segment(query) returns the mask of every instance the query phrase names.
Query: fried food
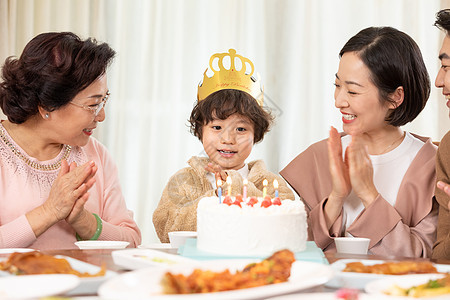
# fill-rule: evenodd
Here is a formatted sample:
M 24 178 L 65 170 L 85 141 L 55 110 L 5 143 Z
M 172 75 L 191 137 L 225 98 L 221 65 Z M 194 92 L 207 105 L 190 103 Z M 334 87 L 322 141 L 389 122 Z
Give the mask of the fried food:
M 429 297 L 441 295 L 450 294 L 450 274 L 448 274 L 444 277 L 439 279 L 434 280 L 430 280 L 426 283 L 421 285 L 415 286 L 408 288 L 404 288 L 394 285 L 383 293 L 394 296 L 407 296 L 416 298 L 423 297 Z
M 82 277 L 91 277 L 104 276 L 106 271 L 106 267 L 102 267 L 98 273 L 94 274 L 90 274 L 86 272 L 82 273 L 73 269 L 67 260 L 63 258 L 57 258 L 53 256 L 43 254 L 37 251 L 32 252 L 18 253 L 12 253 L 6 261 L 0 262 L 0 270 L 6 271 L 16 275 L 48 274 L 73 274 Z
M 216 292 L 254 287 L 283 282 L 287 281 L 290 276 L 291 266 L 295 259 L 294 254 L 288 250 L 282 250 L 275 253 L 271 256 L 260 262 L 247 265 L 242 271 L 237 271 L 233 274 L 228 269 L 222 272 L 216 272 L 205 270 L 195 269 L 191 274 L 187 276 L 180 274 L 173 274 L 168 272 L 163 276 L 162 283 L 164 293 L 169 294 L 181 294 L 204 293 Z
M 357 262 L 347 263 L 345 269 L 342 271 L 344 272 L 371 273 L 389 275 L 421 274 L 426 273 L 438 273 L 436 268 L 434 267 L 432 263 L 425 261 L 401 261 L 399 262 L 388 262 L 380 264 L 370 265 L 365 265 L 361 262 Z

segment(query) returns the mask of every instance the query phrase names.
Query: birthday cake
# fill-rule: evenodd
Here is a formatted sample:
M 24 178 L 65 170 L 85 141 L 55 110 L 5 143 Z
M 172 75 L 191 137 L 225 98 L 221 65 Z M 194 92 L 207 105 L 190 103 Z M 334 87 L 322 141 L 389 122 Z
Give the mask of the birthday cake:
M 200 200 L 197 209 L 197 248 L 203 251 L 231 255 L 244 255 L 264 256 L 269 255 L 278 250 L 287 249 L 296 252 L 304 250 L 306 246 L 307 232 L 306 212 L 302 201 L 272 199 L 266 195 L 265 199 L 252 197 L 244 200 L 239 195 L 235 197 L 226 196 L 221 202 L 218 197 L 207 197 Z

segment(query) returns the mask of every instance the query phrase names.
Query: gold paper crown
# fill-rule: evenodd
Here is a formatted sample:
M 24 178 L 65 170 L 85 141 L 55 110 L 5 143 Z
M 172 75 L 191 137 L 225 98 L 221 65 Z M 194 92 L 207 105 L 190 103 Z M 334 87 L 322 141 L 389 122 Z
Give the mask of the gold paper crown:
M 257 101 L 260 106 L 263 106 L 263 93 L 258 75 L 257 77 L 252 76 L 254 72 L 254 65 L 249 59 L 237 54 L 235 49 L 229 49 L 229 53 L 217 53 L 212 55 L 209 62 L 210 69 L 214 72 L 213 77 L 208 77 L 206 73 L 208 69 L 205 70 L 203 80 L 198 87 L 198 96 L 197 94 L 198 101 L 204 100 L 209 95 L 217 91 L 225 89 L 233 89 L 243 91 L 249 94 Z M 230 68 L 226 69 L 223 64 L 223 60 L 225 56 L 230 56 Z M 235 63 L 236 58 L 240 59 L 242 66 L 241 70 L 236 70 Z M 215 70 L 213 66 L 213 62 L 215 58 L 219 58 L 218 65 L 220 70 Z M 246 73 L 247 63 L 251 66 L 251 73 Z

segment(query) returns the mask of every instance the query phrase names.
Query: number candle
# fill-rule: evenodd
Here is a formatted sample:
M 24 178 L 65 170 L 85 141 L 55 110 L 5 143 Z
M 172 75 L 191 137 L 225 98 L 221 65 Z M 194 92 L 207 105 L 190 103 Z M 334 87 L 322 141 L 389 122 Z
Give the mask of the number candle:
M 267 191 L 267 187 L 268 183 L 267 179 L 264 179 L 263 184 L 263 199 L 265 198 Z
M 279 197 L 278 186 L 278 182 L 276 178 L 273 182 L 273 184 L 275 191 L 275 198 Z
M 228 176 L 226 180 L 226 182 L 228 185 L 228 191 L 227 195 L 230 196 L 231 196 L 231 189 L 232 181 L 231 176 Z
M 245 178 L 243 181 L 243 201 L 246 201 L 247 195 L 247 188 L 248 180 Z
M 217 181 L 217 189 L 219 201 L 219 203 L 221 203 L 222 191 L 222 181 L 223 180 L 219 179 Z

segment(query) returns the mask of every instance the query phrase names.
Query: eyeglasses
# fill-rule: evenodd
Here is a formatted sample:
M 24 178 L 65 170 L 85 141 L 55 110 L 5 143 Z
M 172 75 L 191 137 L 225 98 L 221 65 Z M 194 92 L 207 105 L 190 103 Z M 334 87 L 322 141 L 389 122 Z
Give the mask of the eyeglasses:
M 85 105 L 72 102 L 68 102 L 71 104 L 82 108 L 91 112 L 96 116 L 98 115 L 101 110 L 105 106 L 110 94 L 109 90 L 104 97 L 103 97 L 99 103 L 91 105 Z

